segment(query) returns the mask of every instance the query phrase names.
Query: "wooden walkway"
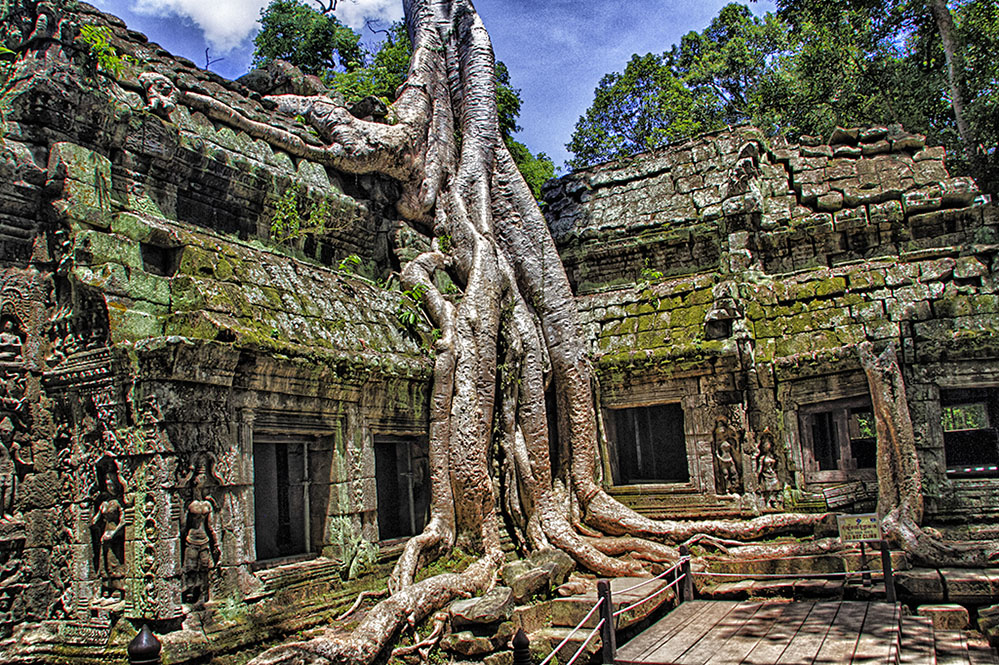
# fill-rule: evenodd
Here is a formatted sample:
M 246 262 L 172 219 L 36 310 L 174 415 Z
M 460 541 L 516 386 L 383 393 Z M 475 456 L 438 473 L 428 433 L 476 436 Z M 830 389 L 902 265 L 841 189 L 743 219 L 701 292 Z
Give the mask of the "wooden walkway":
M 681 604 L 669 614 L 617 650 L 615 662 L 622 665 L 849 665 L 899 665 L 899 609 L 897 605 L 874 602 L 778 602 L 690 601 Z

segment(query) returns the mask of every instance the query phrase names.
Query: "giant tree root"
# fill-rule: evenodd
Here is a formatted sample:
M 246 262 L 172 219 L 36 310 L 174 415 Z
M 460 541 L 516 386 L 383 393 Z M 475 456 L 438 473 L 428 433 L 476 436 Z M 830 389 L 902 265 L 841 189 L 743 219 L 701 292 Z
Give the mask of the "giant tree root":
M 349 637 L 322 635 L 307 641 L 286 644 L 270 649 L 252 660 L 255 665 L 355 664 L 373 662 L 392 642 L 401 626 L 416 624 L 456 599 L 470 597 L 485 590 L 494 583 L 501 556 L 494 555 L 476 561 L 463 573 L 448 573 L 431 577 L 395 593 L 375 606 Z

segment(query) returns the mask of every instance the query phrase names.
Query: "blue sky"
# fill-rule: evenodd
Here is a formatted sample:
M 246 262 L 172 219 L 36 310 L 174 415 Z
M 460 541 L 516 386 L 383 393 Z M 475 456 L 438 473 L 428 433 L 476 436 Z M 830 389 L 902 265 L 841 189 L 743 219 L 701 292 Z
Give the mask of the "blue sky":
M 521 89 L 524 104 L 519 122 L 523 129 L 517 137 L 535 152 L 544 151 L 560 166 L 570 156 L 565 149 L 576 121 L 591 103 L 595 87 L 605 73 L 622 70 L 633 53 L 664 52 L 690 30 L 703 30 L 726 1 L 712 0 L 475 0 L 475 5 L 492 37 L 497 58 L 507 63 L 514 86 Z M 267 0 L 89 0 L 99 8 L 123 18 L 131 29 L 139 30 L 174 54 L 181 55 L 204 67 L 206 46 L 210 48 L 213 71 L 233 79 L 249 70 L 255 22 Z M 401 0 L 338 0 L 337 16 L 355 28 L 363 28 L 365 16 L 387 21 L 401 17 Z M 774 9 L 774 4 L 769 0 L 748 4 L 757 15 Z

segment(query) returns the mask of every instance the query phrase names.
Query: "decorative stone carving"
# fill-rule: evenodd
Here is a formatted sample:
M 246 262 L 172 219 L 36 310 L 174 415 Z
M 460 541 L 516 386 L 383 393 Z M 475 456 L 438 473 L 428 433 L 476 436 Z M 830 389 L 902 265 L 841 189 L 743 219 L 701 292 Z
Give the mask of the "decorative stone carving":
M 185 602 L 197 605 L 203 604 L 210 597 L 210 575 L 220 557 L 219 544 L 213 528 L 213 515 L 218 512 L 218 503 L 209 493 L 210 489 L 220 485 L 212 470 L 213 460 L 209 455 L 202 453 L 194 456 L 188 473 L 181 479 L 180 484 L 188 488 L 191 498 L 187 504 L 184 518 L 182 566 L 183 575 L 182 598 Z
M 777 469 L 777 460 L 774 454 L 774 436 L 767 427 L 760 435 L 760 447 L 755 466 L 759 483 L 760 493 L 764 503 L 764 507 L 770 509 L 781 509 L 782 489 Z
M 101 597 L 116 603 L 124 599 L 125 496 L 125 488 L 118 471 L 117 463 L 109 458 L 104 458 L 98 465 L 98 494 L 95 500 L 91 527 L 96 545 L 94 553 L 96 571 L 101 581 Z
M 0 423 L 0 518 L 5 518 L 14 515 L 16 493 L 17 489 L 17 475 L 14 455 L 11 448 L 16 445 L 13 441 L 13 432 L 14 428 L 9 418 L 4 418 Z
M 23 360 L 22 350 L 23 342 L 23 332 L 19 331 L 20 326 L 15 326 L 15 320 L 11 317 L 5 317 L 0 325 L 0 362 L 19 362 Z
M 718 489 L 718 494 L 737 495 L 741 492 L 739 466 L 735 456 L 740 449 L 738 443 L 739 435 L 730 425 L 726 418 L 719 418 L 714 429 L 715 453 Z
M 177 104 L 178 91 L 174 84 L 166 76 L 153 72 L 146 72 L 139 76 L 140 83 L 145 87 L 147 110 L 165 117 L 176 108 Z

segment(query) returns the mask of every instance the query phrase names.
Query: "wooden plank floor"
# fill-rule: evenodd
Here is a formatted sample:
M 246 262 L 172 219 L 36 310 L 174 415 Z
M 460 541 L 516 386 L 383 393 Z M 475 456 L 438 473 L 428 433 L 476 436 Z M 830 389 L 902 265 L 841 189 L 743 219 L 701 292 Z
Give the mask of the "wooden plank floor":
M 898 607 L 882 603 L 852 602 L 710 601 L 690 601 L 682 605 L 617 650 L 616 663 L 623 665 L 849 665 L 898 665 Z

